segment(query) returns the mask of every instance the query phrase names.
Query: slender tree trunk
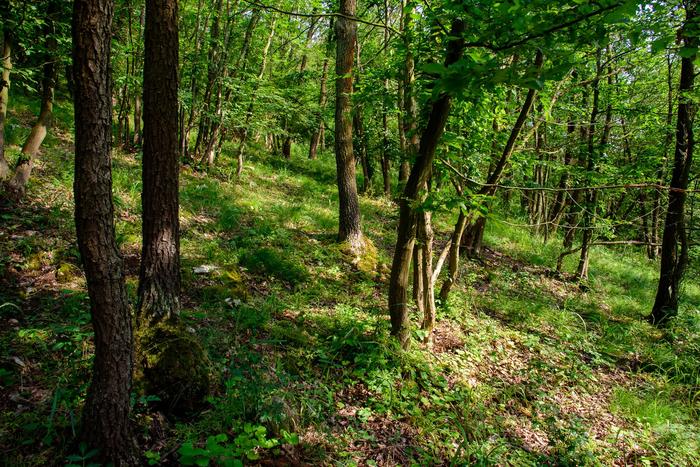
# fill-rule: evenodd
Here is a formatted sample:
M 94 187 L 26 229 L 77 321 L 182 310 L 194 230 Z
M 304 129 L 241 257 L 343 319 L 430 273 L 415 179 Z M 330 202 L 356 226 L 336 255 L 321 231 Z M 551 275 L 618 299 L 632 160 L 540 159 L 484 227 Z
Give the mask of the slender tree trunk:
M 423 286 L 423 295 L 421 298 L 423 303 L 424 317 L 421 329 L 425 332 L 424 343 L 431 343 L 433 330 L 436 322 L 436 308 L 434 294 L 433 263 L 433 244 L 434 236 L 431 221 L 431 212 L 425 211 L 418 216 L 418 232 L 423 264 L 421 269 Z
M 178 139 L 178 11 L 177 0 L 149 0 L 146 4 L 145 48 L 143 85 L 144 89 L 144 136 L 142 182 L 143 186 L 142 201 L 142 249 L 138 296 L 138 316 L 140 321 L 159 321 L 179 314 L 180 269 L 179 252 L 179 174 Z
M 668 198 L 668 206 L 664 228 L 661 252 L 660 277 L 656 297 L 649 320 L 658 325 L 663 324 L 677 314 L 678 308 L 681 282 L 688 263 L 688 242 L 685 221 L 685 204 L 694 147 L 693 120 L 696 110 L 696 106 L 691 96 L 694 87 L 695 73 L 694 61 L 698 55 L 695 51 L 691 56 L 681 58 L 681 64 L 679 93 L 673 173 Z M 681 34 L 685 48 L 696 51 L 699 41 L 695 30 L 698 17 L 698 1 L 692 0 L 686 4 L 686 18 Z
M 0 182 L 6 179 L 10 173 L 10 168 L 4 154 L 5 145 L 4 132 L 7 107 L 9 97 L 10 77 L 12 66 L 11 56 L 12 48 L 12 35 L 7 25 L 3 29 L 2 68 L 2 76 L 0 80 Z
M 403 110 L 403 134 L 406 139 L 405 144 L 405 150 L 402 154 L 402 159 L 399 172 L 399 186 L 403 187 L 407 181 L 410 174 L 410 163 L 419 148 L 418 119 L 418 114 L 417 103 L 415 93 L 415 64 L 412 51 L 413 35 L 412 16 L 414 13 L 415 8 L 412 3 L 409 9 L 403 4 L 404 8 L 402 8 L 403 13 L 402 18 L 404 37 L 404 44 L 406 51 L 403 78 L 403 103 L 405 107 Z
M 82 416 L 82 435 L 89 447 L 98 449 L 98 457 L 90 461 L 112 462 L 115 466 L 138 465 L 129 419 L 133 353 L 132 330 L 121 257 L 115 240 L 111 169 L 111 101 L 110 52 L 113 5 L 112 0 L 75 0 L 73 14 L 73 66 L 75 81 L 75 178 L 74 185 L 76 230 L 81 259 L 85 270 L 93 325 L 95 352 L 92 381 L 87 396 Z
M 436 149 L 444 131 L 451 107 L 451 95 L 442 93 L 432 104 L 427 123 L 422 135 L 416 160 L 405 186 L 403 195 L 400 201 L 400 216 L 389 287 L 388 307 L 391 319 L 391 334 L 398 338 L 402 347 L 407 348 L 410 341 L 410 327 L 407 302 L 407 292 L 409 269 L 416 237 L 417 215 L 412 204 L 418 200 L 420 189 L 425 186 L 431 174 Z M 466 24 L 457 18 L 452 24 L 446 53 L 445 66 L 448 67 L 456 62 L 462 57 L 464 50 L 464 41 L 462 37 Z
M 387 101 L 389 97 L 389 79 L 385 77 L 384 84 L 384 93 L 382 105 L 382 161 L 382 172 L 384 188 L 384 195 L 388 198 L 391 194 L 391 181 L 390 177 L 391 169 L 391 165 L 389 149 L 389 139 L 388 116 Z M 385 25 L 383 43 L 385 50 L 387 50 L 389 45 L 389 4 L 388 0 L 384 0 L 384 21 Z
M 576 275 L 579 280 L 585 280 L 588 278 L 590 243 L 593 241 L 593 231 L 597 208 L 598 190 L 590 190 L 586 195 L 585 209 L 583 213 L 582 226 L 583 231 L 582 238 L 582 244 L 579 262 Z M 596 123 L 596 119 L 599 112 L 599 99 L 600 93 L 599 78 L 602 73 L 601 64 L 601 51 L 599 50 L 597 57 L 596 77 L 593 82 L 593 105 L 588 132 L 588 163 L 587 168 L 589 180 L 592 175 L 597 169 L 598 158 L 596 149 L 594 143 Z M 612 109 L 612 105 L 608 103 L 605 113 L 605 121 L 600 143 L 601 147 L 606 147 L 611 129 Z M 612 76 L 608 76 L 608 85 L 612 86 Z
M 484 196 L 493 196 L 497 190 L 497 186 L 515 148 L 516 143 L 531 109 L 537 93 L 535 89 L 529 89 L 522 107 L 499 159 L 495 164 L 492 172 L 490 173 L 485 186 L 478 193 Z M 469 257 L 478 257 L 480 254 L 483 236 L 487 219 L 483 216 L 480 216 L 467 227 L 462 239 L 462 246 L 466 248 L 467 253 Z M 542 53 L 538 50 L 535 59 L 535 67 L 540 71 L 544 59 Z
M 461 210 L 451 238 L 449 250 L 448 276 L 443 284 L 440 291 L 440 298 L 444 303 L 447 300 L 452 287 L 455 283 L 458 277 L 459 271 L 459 252 L 463 234 L 468 221 L 468 217 Z
M 317 116 L 317 126 L 312 136 L 309 151 L 309 159 L 317 159 L 317 153 L 324 127 L 323 113 L 327 99 L 327 83 L 329 63 L 328 57 L 326 57 L 323 62 L 322 71 L 319 101 L 319 112 Z
M 47 53 L 43 69 L 41 104 L 39 116 L 22 148 L 20 157 L 15 168 L 14 176 L 10 180 L 7 187 L 10 197 L 17 200 L 23 197 L 34 165 L 34 159 L 37 155 L 51 125 L 55 83 L 57 75 L 57 69 L 54 55 L 56 48 L 54 21 L 53 16 L 57 13 L 58 5 L 52 0 L 48 6 L 48 12 L 45 27 Z
M 254 104 L 259 86 L 264 75 L 267 64 L 268 56 L 275 32 L 276 18 L 272 16 L 270 30 L 267 40 L 262 52 L 262 60 L 260 69 L 252 92 L 251 97 L 246 113 L 246 117 L 241 138 L 237 152 L 237 177 L 240 177 L 243 171 L 246 145 L 250 129 L 250 124 L 253 114 L 254 108 Z
M 360 255 L 365 247 L 361 227 L 360 210 L 356 178 L 352 136 L 353 131 L 352 122 L 353 60 L 357 37 L 357 26 L 355 21 L 348 18 L 354 17 L 356 13 L 356 0 L 340 0 L 340 13 L 344 16 L 337 18 L 335 23 L 336 39 L 336 97 L 335 120 L 335 149 L 337 172 L 337 180 L 339 195 L 339 226 L 338 241 L 347 243 L 349 251 L 356 255 Z
M 667 128 L 663 159 L 657 171 L 657 182 L 662 186 L 665 182 L 669 150 L 673 142 L 674 132 L 672 128 L 674 104 L 672 63 L 671 56 L 667 54 L 667 104 L 666 127 Z M 655 189 L 652 200 L 651 239 L 652 247 L 649 254 L 650 259 L 656 259 L 660 253 L 660 238 L 659 234 L 661 214 L 661 191 Z

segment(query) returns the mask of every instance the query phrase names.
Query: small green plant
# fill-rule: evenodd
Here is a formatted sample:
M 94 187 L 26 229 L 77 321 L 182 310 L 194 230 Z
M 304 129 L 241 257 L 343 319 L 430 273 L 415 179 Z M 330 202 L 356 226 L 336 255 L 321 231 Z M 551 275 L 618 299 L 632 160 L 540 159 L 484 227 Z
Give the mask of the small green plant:
M 232 442 L 228 442 L 229 438 L 225 433 L 209 436 L 206 441 L 205 446 L 201 448 L 197 447 L 191 442 L 184 443 L 178 451 L 182 465 L 208 466 L 212 463 L 228 467 L 234 467 L 243 466 L 243 460 L 254 461 L 260 458 L 259 450 L 273 448 L 283 443 L 292 444 L 297 444 L 299 440 L 298 436 L 284 431 L 282 433 L 283 437 L 282 442 L 275 438 L 268 438 L 265 426 L 245 424 L 243 432 L 234 438 Z
M 70 455 L 65 458 L 67 462 L 66 467 L 96 467 L 100 465 L 99 463 L 89 462 L 90 460 L 95 458 L 99 452 L 97 449 L 88 449 L 86 442 L 81 442 L 78 447 L 79 451 L 77 454 Z

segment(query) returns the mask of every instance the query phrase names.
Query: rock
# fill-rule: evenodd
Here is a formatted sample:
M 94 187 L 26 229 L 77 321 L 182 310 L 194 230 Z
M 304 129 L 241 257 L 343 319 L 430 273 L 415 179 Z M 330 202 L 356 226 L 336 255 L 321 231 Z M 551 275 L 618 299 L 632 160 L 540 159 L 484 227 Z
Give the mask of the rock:
M 164 322 L 145 325 L 136 332 L 136 365 L 135 380 L 145 394 L 157 396 L 159 400 L 158 405 L 165 412 L 177 416 L 189 414 L 202 408 L 210 391 L 211 383 L 211 363 L 205 350 L 195 335 L 179 322 Z
M 211 274 L 216 271 L 220 269 L 218 266 L 210 265 L 200 265 L 202 266 L 194 267 L 193 269 L 193 273 L 196 274 L 202 275 Z

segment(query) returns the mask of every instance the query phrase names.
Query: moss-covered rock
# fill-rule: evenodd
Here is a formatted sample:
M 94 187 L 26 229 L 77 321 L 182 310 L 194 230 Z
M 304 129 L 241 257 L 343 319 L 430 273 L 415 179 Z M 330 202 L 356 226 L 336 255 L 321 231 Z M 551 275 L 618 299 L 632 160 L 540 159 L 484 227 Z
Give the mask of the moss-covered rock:
M 168 321 L 144 325 L 136 332 L 136 366 L 135 379 L 137 387 L 145 394 L 157 396 L 160 400 L 159 405 L 162 410 L 172 415 L 184 415 L 197 410 L 202 407 L 210 391 L 211 381 L 211 364 L 206 352 L 194 334 L 188 331 L 181 323 Z

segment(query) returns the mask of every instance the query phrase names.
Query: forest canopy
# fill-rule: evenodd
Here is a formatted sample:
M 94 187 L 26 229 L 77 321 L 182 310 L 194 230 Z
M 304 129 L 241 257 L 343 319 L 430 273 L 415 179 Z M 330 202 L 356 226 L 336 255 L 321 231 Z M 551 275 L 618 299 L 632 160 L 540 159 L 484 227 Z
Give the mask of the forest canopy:
M 700 463 L 700 246 L 697 208 L 700 173 L 693 160 L 697 127 L 700 14 L 698 0 L 72 0 L 2 1 L 2 67 L 0 97 L 0 457 L 9 465 L 610 465 L 694 465 Z

